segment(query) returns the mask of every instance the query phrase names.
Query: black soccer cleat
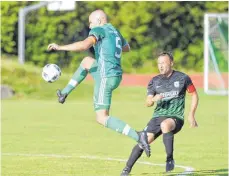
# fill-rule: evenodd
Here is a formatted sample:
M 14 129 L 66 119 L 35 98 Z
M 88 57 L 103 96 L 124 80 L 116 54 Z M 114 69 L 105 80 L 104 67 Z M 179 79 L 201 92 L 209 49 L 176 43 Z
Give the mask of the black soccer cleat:
M 131 167 L 130 169 L 127 165 L 123 170 L 120 176 L 129 176 L 129 175 L 131 171 Z
M 137 132 L 139 136 L 139 140 L 138 143 L 140 147 L 144 150 L 148 158 L 149 156 L 150 158 L 151 153 L 150 148 L 150 144 L 149 146 L 148 140 L 147 133 L 144 131 L 140 132 Z
M 171 161 L 166 161 L 166 172 L 169 172 L 173 170 L 174 168 L 175 163 L 174 160 L 169 160 Z
M 58 88 L 57 93 L 59 103 L 63 104 L 65 101 L 68 95 L 66 94 L 61 94 L 61 92 Z

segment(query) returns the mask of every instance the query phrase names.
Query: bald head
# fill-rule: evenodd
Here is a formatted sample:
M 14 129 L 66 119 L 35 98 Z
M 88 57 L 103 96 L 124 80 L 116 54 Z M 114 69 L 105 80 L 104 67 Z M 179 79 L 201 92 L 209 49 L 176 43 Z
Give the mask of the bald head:
M 107 16 L 103 10 L 97 10 L 95 11 L 94 11 L 90 14 L 89 19 L 89 28 L 98 27 L 96 26 L 101 26 L 107 23 Z

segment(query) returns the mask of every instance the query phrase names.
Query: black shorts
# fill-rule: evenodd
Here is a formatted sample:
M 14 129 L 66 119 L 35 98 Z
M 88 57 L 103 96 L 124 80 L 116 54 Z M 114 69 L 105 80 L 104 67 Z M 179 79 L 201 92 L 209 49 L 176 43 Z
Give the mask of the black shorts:
M 160 126 L 162 122 L 166 119 L 171 118 L 175 121 L 176 126 L 174 130 L 172 132 L 175 134 L 181 130 L 183 126 L 184 122 L 183 120 L 173 117 L 154 117 L 156 118 L 152 118 L 148 123 L 144 130 L 145 131 L 149 133 L 153 133 L 155 135 L 155 139 L 162 134 L 161 128 Z

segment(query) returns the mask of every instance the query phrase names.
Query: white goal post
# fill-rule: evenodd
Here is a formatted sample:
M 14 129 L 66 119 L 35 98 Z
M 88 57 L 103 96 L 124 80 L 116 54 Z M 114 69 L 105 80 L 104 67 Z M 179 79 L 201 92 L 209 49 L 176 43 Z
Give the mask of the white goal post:
M 206 94 L 213 95 L 228 95 L 228 14 L 207 13 L 204 17 L 204 90 Z
M 76 7 L 76 2 L 73 0 L 65 0 L 60 1 L 46 1 L 40 2 L 36 4 L 24 7 L 19 10 L 18 25 L 18 59 L 20 64 L 24 64 L 25 60 L 25 20 L 26 16 L 29 12 L 37 10 L 43 7 L 47 6 L 47 10 L 52 11 L 70 11 L 75 9 Z

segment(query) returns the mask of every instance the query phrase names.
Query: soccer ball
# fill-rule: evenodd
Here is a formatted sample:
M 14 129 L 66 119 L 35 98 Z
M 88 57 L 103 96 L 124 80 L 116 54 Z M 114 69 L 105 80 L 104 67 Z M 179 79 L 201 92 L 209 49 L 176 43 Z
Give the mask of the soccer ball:
M 48 64 L 43 67 L 42 76 L 45 81 L 51 83 L 57 81 L 61 75 L 61 69 L 55 64 Z

